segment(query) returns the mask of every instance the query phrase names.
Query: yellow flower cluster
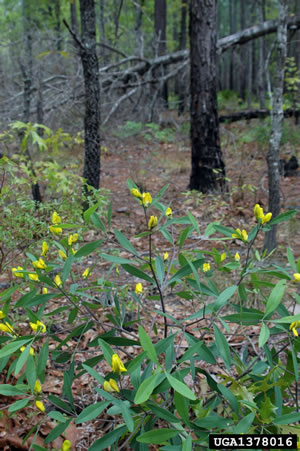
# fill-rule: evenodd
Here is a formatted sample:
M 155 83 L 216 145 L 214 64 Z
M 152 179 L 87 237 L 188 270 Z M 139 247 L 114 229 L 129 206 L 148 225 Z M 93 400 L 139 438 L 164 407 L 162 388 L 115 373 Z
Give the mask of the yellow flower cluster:
M 262 224 L 264 224 L 270 221 L 272 217 L 272 213 L 270 213 L 270 212 L 265 215 L 264 216 L 263 208 L 258 204 L 256 204 L 254 208 L 254 214 L 257 220 L 257 221 L 261 221 Z
M 113 354 L 112 357 L 112 371 L 117 374 L 120 374 L 121 372 L 125 372 L 127 371 L 123 363 L 117 354 Z
M 85 280 L 86 279 L 89 277 L 90 273 L 90 269 L 88 268 L 86 269 L 85 270 L 82 274 L 82 276 Z
M 243 242 L 247 242 L 248 238 L 248 234 L 247 234 L 246 230 L 243 229 L 242 231 L 238 228 L 234 231 L 236 232 L 232 234 L 232 237 L 238 239 L 242 240 Z
M 5 322 L 5 324 L 1 323 L 0 324 L 0 331 L 9 333 L 13 333 L 13 328 L 10 324 L 9 322 Z
M 61 450 L 59 451 L 69 451 L 71 448 L 72 444 L 70 440 L 64 440 L 63 445 L 62 443 Z
M 142 294 L 143 290 L 143 288 L 142 283 L 137 283 L 135 289 L 135 293 L 138 294 Z
M 23 268 L 20 266 L 17 267 L 15 268 L 16 267 L 12 268 L 12 272 L 15 277 L 23 278 L 24 276 L 24 274 L 19 271 L 23 271 Z
M 222 253 L 220 259 L 221 263 L 222 262 L 226 259 L 226 256 L 227 258 L 226 253 Z
M 44 402 L 37 400 L 39 401 L 35 401 L 35 404 L 38 409 L 42 412 L 45 412 L 45 407 L 43 403 Z
M 152 198 L 150 193 L 149 192 L 143 193 L 145 192 L 141 193 L 138 189 L 134 188 L 132 188 L 130 191 L 133 196 L 139 199 L 140 199 L 142 205 L 146 208 L 152 203 Z
M 30 348 L 29 353 L 32 357 L 35 353 L 35 352 L 33 348 L 31 347 Z M 21 352 L 24 352 L 25 348 L 25 346 L 22 346 L 20 349 Z
M 55 233 L 53 234 L 60 235 L 62 232 L 62 228 L 56 226 L 61 223 L 61 218 L 55 211 L 52 215 L 52 223 L 53 225 L 49 227 L 50 232 Z
M 47 266 L 42 258 L 39 258 L 39 260 L 33 261 L 32 265 L 36 268 L 41 269 L 45 269 Z
M 47 242 L 44 241 L 42 244 L 42 251 L 41 256 L 46 256 L 47 253 L 49 249 L 49 247 L 47 243 Z
M 151 216 L 148 223 L 148 229 L 151 230 L 153 228 L 157 226 L 158 222 L 158 220 L 156 216 Z
M 293 330 L 292 331 L 294 335 L 294 336 L 298 337 L 297 327 L 298 329 L 300 326 L 300 321 L 295 321 L 293 322 L 292 322 L 289 328 L 289 330 Z
M 165 213 L 167 217 L 172 217 L 172 213 L 173 215 L 172 210 L 169 206 L 168 208 L 167 208 Z
M 71 246 L 72 244 L 77 242 L 78 238 L 78 234 L 76 233 L 72 235 L 72 233 L 68 238 L 68 245 Z
M 209 263 L 204 263 L 202 268 L 203 270 L 203 272 L 207 272 L 210 271 L 211 268 Z
M 300 282 L 300 273 L 295 273 L 293 274 L 294 278 L 294 282 Z
M 110 392 L 119 392 L 119 389 L 117 383 L 114 379 L 110 378 L 109 381 L 105 381 L 103 387 L 105 391 Z
M 44 333 L 46 332 L 46 328 L 45 323 L 44 325 L 41 321 L 37 320 L 36 323 L 31 322 L 29 323 L 32 330 L 36 332 L 40 330 L 43 334 Z
M 54 280 L 55 284 L 59 287 L 62 285 L 62 281 L 59 275 L 56 275 Z

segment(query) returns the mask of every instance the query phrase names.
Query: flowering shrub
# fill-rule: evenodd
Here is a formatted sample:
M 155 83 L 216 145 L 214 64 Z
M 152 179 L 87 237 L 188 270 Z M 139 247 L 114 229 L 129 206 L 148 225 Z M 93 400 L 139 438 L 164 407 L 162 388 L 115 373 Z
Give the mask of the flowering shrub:
M 148 255 L 141 254 L 125 235 L 116 229 L 111 230 L 111 204 L 104 218 L 96 213 L 97 205 L 89 208 L 83 215 L 87 227 L 95 227 L 99 236 L 97 240 L 84 244 L 75 224 L 65 223 L 57 212 L 52 212 L 47 239 L 18 266 L 12 268 L 15 284 L 1 293 L 0 330 L 0 367 L 18 380 L 0 386 L 0 394 L 20 398 L 9 406 L 10 414 L 27 407 L 39 414 L 41 424 L 48 417 L 58 423 L 46 438 L 45 446 L 64 432 L 72 421 L 78 424 L 96 420 L 105 411 L 113 420 L 109 431 L 91 445 L 88 451 L 100 451 L 110 447 L 143 450 L 154 444 L 162 445 L 161 449 L 187 450 L 207 448 L 209 433 L 297 433 L 296 424 L 300 419 L 292 386 L 299 378 L 298 333 L 300 315 L 290 315 L 283 302 L 287 288 L 298 304 L 300 299 L 295 291 L 296 283 L 300 281 L 300 260 L 296 262 L 290 249 L 287 250 L 288 263 L 274 264 L 254 247 L 257 236 L 269 230 L 273 225 L 287 220 L 297 212 L 291 211 L 272 219 L 270 213 L 264 214 L 259 204 L 254 207 L 255 226 L 250 230 L 231 229 L 213 222 L 201 235 L 224 244 L 224 252 L 195 248 L 192 252 L 184 250 L 185 241 L 195 232 L 200 236 L 200 227 L 192 213 L 180 218 L 161 202 L 166 186 L 155 196 L 143 192 L 129 180 L 129 190 L 144 213 L 144 230 L 137 237 L 148 242 Z M 72 383 L 87 373 L 94 379 L 94 389 L 100 401 L 87 406 L 80 412 L 76 409 Z M 42 387 L 47 377 L 47 365 L 53 361 L 63 363 L 65 367 L 61 397 L 45 394 Z M 89 349 L 94 356 L 83 361 L 76 360 L 75 355 L 81 351 L 78 342 L 74 352 L 71 347 L 72 338 L 82 339 L 93 328 L 98 336 L 89 341 Z M 171 292 L 186 303 L 185 317 L 177 317 L 167 295 Z M 67 315 L 68 333 L 62 338 L 52 330 L 51 322 L 62 316 Z M 128 276 L 126 297 L 123 301 L 116 281 L 121 271 Z M 108 262 L 111 266 L 106 276 L 96 279 L 98 262 Z M 138 318 L 128 326 L 125 318 L 129 304 L 135 308 Z M 18 327 L 18 311 L 24 308 L 28 319 L 27 329 Z M 168 250 L 155 248 L 155 234 L 162 234 Z M 253 294 L 260 300 L 262 308 L 252 308 L 248 302 Z M 226 288 L 217 286 L 217 272 L 225 276 Z M 237 350 L 234 329 L 242 337 L 243 347 Z M 66 439 L 61 450 L 72 450 L 72 444 Z M 98 362 L 107 362 L 102 375 L 97 368 Z M 54 299 L 61 301 L 61 307 L 50 307 Z M 18 294 L 15 304 L 11 302 L 12 293 Z M 101 303 L 95 299 L 100 292 L 103 297 Z M 116 244 L 120 252 L 109 250 Z M 38 451 L 46 448 L 32 445 Z M 239 253 L 234 244 L 239 243 Z

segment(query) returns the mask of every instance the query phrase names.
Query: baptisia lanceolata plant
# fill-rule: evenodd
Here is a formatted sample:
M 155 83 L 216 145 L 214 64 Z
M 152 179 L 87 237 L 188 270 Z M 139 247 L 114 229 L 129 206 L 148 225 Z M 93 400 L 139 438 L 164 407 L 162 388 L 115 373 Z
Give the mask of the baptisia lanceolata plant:
M 288 211 L 275 218 L 255 204 L 253 219 L 235 229 L 213 222 L 204 228 L 189 211 L 180 217 L 162 200 L 167 187 L 156 194 L 142 191 L 130 180 L 129 191 L 143 214 L 144 228 L 133 238 L 129 238 L 112 225 L 112 204 L 105 214 L 99 214 L 97 204 L 84 212 L 84 227 L 97 233 L 96 240 L 85 242 L 82 224 L 72 223 L 53 210 L 48 226 L 48 233 L 42 243 L 12 266 L 14 283 L 1 293 L 0 332 L 0 367 L 7 380 L 0 387 L 0 394 L 12 398 L 7 411 L 11 416 L 21 409 L 36 417 L 36 427 L 30 432 L 33 436 L 33 450 L 48 449 L 55 438 L 65 434 L 70 424 L 81 425 L 89 421 L 95 432 L 100 419 L 105 420 L 105 431 L 97 431 L 98 437 L 88 451 L 99 451 L 107 448 L 145 450 L 154 445 L 163 450 L 207 449 L 210 432 L 236 434 L 266 434 L 299 433 L 300 414 L 297 408 L 297 391 L 299 376 L 299 341 L 300 315 L 293 315 L 288 311 L 287 299 L 300 304 L 297 286 L 300 280 L 300 260 L 295 260 L 291 249 L 287 248 L 287 261 L 272 263 L 272 257 L 257 249 L 257 238 L 276 224 L 289 220 L 297 212 Z M 43 390 L 52 365 L 63 365 L 60 397 Z M 35 444 L 35 435 L 50 418 L 55 424 L 42 446 Z M 74 388 L 83 377 L 90 380 L 89 387 L 97 396 L 83 397 Z M 61 447 L 63 451 L 76 449 L 76 444 L 65 439 Z

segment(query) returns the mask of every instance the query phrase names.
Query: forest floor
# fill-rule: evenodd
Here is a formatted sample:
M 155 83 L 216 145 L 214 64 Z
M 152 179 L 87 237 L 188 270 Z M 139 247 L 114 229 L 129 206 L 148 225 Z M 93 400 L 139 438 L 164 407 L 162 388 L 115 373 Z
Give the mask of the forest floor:
M 208 250 L 215 246 L 220 252 L 224 252 L 224 244 L 205 240 L 202 235 L 210 222 L 219 221 L 224 225 L 234 228 L 244 228 L 249 231 L 254 224 L 253 207 L 257 203 L 264 207 L 265 213 L 268 209 L 266 148 L 255 143 L 240 143 L 239 138 L 241 131 L 248 129 L 249 125 L 240 123 L 221 127 L 223 156 L 225 161 L 228 181 L 228 193 L 203 195 L 199 193 L 188 191 L 190 168 L 190 151 L 189 140 L 181 137 L 173 142 L 163 143 L 154 140 L 150 142 L 140 137 L 133 137 L 121 140 L 111 137 L 104 137 L 101 161 L 101 186 L 110 190 L 113 204 L 112 224 L 130 238 L 146 229 L 143 211 L 136 199 L 131 196 L 126 182 L 130 178 L 145 191 L 149 191 L 153 198 L 164 185 L 170 185 L 162 200 L 165 205 L 171 204 L 174 217 L 181 217 L 189 210 L 199 222 L 201 237 L 191 236 L 184 245 L 188 249 Z M 0 418 L 0 447 L 2 451 L 29 450 L 30 440 L 22 445 L 22 438 L 37 421 L 37 417 L 26 414 L 26 409 L 9 418 L 4 406 L 5 400 L 1 399 L 2 416 Z M 78 426 L 73 421 L 64 434 L 64 438 L 72 441 L 75 450 L 85 451 L 98 438 L 110 430 L 109 418 L 102 417 L 92 423 L 86 423 Z M 280 261 L 290 246 L 296 258 L 300 256 L 299 213 L 294 219 L 279 226 L 278 235 L 278 249 L 273 255 L 273 259 Z M 282 211 L 289 209 L 300 209 L 300 176 L 281 178 Z M 82 409 L 95 401 L 91 376 L 85 375 L 73 384 L 73 392 L 77 405 Z M 47 369 L 47 378 L 42 390 L 46 393 L 61 397 L 64 366 L 54 363 Z M 179 318 L 192 313 L 195 307 L 173 297 L 171 303 L 167 301 L 168 311 Z M 36 443 L 43 447 L 43 439 L 54 427 L 54 422 L 49 420 L 42 425 L 37 436 Z M 162 252 L 171 251 L 170 245 L 161 237 L 157 235 L 154 240 L 156 248 Z M 81 349 L 88 351 L 87 344 L 100 332 L 91 330 L 86 334 Z M 140 252 L 147 252 L 148 246 L 147 239 L 140 239 L 134 243 Z M 283 155 L 286 159 L 295 154 L 299 153 L 299 149 L 286 146 Z M 238 251 L 243 256 L 243 245 L 234 242 L 232 252 Z M 96 367 L 104 375 L 109 369 L 104 362 Z M 61 446 L 62 437 L 58 437 L 51 445 L 57 450 Z M 119 285 L 127 283 L 127 275 L 120 271 Z M 261 236 L 257 243 L 257 248 L 262 248 L 263 240 Z M 83 360 L 90 355 L 86 351 Z M 45 406 L 49 411 L 54 406 Z M 95 279 L 102 274 L 94 274 Z M 162 320 L 158 320 L 158 324 L 162 325 Z M 73 346 L 77 346 L 76 339 Z M 62 333 L 61 338 L 67 335 Z M 77 356 L 79 360 L 83 357 Z

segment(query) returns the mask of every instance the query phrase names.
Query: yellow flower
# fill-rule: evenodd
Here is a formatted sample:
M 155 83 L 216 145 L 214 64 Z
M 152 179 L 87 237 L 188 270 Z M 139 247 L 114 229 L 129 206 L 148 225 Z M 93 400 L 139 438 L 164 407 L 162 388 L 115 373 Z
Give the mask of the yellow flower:
M 158 220 L 156 216 L 151 216 L 148 223 L 148 229 L 150 230 L 156 226 L 157 226 L 158 222 Z
M 72 233 L 68 238 L 68 245 L 71 246 L 72 244 L 77 242 L 78 238 L 78 234 L 76 233 L 72 235 Z
M 137 283 L 135 289 L 135 293 L 137 294 L 141 294 L 143 292 L 143 288 L 142 283 Z
M 295 280 L 293 281 L 296 282 L 300 282 L 300 273 L 294 273 L 293 275 Z
M 83 273 L 82 272 L 82 276 L 85 280 L 86 279 L 89 277 L 90 273 L 90 269 L 88 268 L 87 267 Z
M 0 310 L 0 319 L 2 319 L 6 316 L 2 310 Z
M 103 386 L 105 391 L 110 392 L 119 392 L 119 389 L 117 383 L 114 379 L 110 378 L 109 381 L 105 381 Z
M 30 348 L 29 353 L 32 357 L 35 353 L 35 352 L 33 348 L 31 347 Z M 20 349 L 21 353 L 22 352 L 25 350 L 25 346 L 22 346 Z
M 270 213 L 268 213 L 265 215 L 264 216 L 262 219 L 262 224 L 264 224 L 270 221 L 272 217 L 272 213 L 268 212 Z
M 42 251 L 41 255 L 43 256 L 47 256 L 46 255 L 49 249 L 49 247 L 47 243 L 47 242 L 44 241 L 42 244 Z
M 234 258 L 236 262 L 237 260 L 237 262 L 240 261 L 240 256 L 238 252 L 237 251 Z
M 70 450 L 72 445 L 71 441 L 67 440 L 65 440 L 62 445 L 61 448 L 61 450 L 59 451 L 68 451 Z
M 247 242 L 248 238 L 248 234 L 247 233 L 243 228 L 242 233 L 242 238 L 244 242 Z
M 221 263 L 222 262 L 225 260 L 227 255 L 225 254 L 227 253 L 222 253 L 220 259 Z
M 297 449 L 300 449 L 300 442 L 298 440 L 297 443 Z
M 120 374 L 121 372 L 125 372 L 127 371 L 123 363 L 117 354 L 113 354 L 112 357 L 112 371 L 115 373 Z
M 19 266 L 16 268 L 12 268 L 12 272 L 15 277 L 18 277 L 23 278 L 24 276 L 24 274 L 19 272 L 19 271 L 23 271 L 23 268 Z
M 168 260 L 169 256 L 168 252 L 165 252 L 163 255 L 163 259 L 164 261 Z
M 9 322 L 5 322 L 5 324 L 1 323 L 0 324 L 0 331 L 5 332 L 12 333 L 13 331 L 13 327 L 11 326 Z
M 141 201 L 143 206 L 146 208 L 152 203 L 152 198 L 149 192 L 145 193 L 142 194 L 142 199 Z
M 38 320 L 37 319 L 36 323 L 31 322 L 29 323 L 32 330 L 36 332 L 37 331 L 41 330 L 42 333 L 44 333 L 46 332 L 46 328 L 45 324 Z
M 138 198 L 142 199 L 142 197 L 143 197 L 141 193 L 138 189 L 134 188 L 133 187 L 130 191 L 133 196 Z
M 119 269 L 118 264 L 115 269 L 117 275 L 119 275 Z
M 67 256 L 65 252 L 61 250 L 59 250 L 59 256 L 64 260 L 68 259 L 67 258 Z
M 264 217 L 263 208 L 258 204 L 256 204 L 254 208 L 254 214 L 257 220 L 258 222 L 258 220 L 263 218 Z
M 210 271 L 211 268 L 209 263 L 204 263 L 203 266 L 203 272 L 206 272 Z
M 165 213 L 167 217 L 172 217 L 172 209 L 169 207 L 167 208 Z
M 42 294 L 47 294 L 48 293 L 48 289 L 45 287 L 43 287 L 42 292 Z
M 50 232 L 55 233 L 53 234 L 60 235 L 62 233 L 62 229 L 58 227 L 50 226 L 49 228 Z
M 52 217 L 52 224 L 56 225 L 60 223 L 61 223 L 61 217 L 55 212 L 53 212 Z
M 41 257 L 40 259 L 39 257 L 39 260 L 34 261 L 32 264 L 35 268 L 44 269 L 47 267 L 47 266 Z
M 70 249 L 73 255 L 77 252 L 72 248 Z
M 59 275 L 56 275 L 54 280 L 56 285 L 59 286 L 63 285 L 62 284 L 62 281 Z
M 38 282 L 39 280 L 38 274 L 34 273 L 30 273 L 32 274 L 28 274 L 29 279 L 33 280 L 34 281 Z
M 232 234 L 232 237 L 237 239 L 241 239 L 242 241 L 247 242 L 248 238 L 248 234 L 247 234 L 246 230 L 243 229 L 242 232 L 238 227 L 235 232 L 235 233 Z
M 37 393 L 41 393 L 42 392 L 42 388 L 41 384 L 39 380 L 36 380 L 34 387 L 34 391 Z
M 42 401 L 35 401 L 35 404 L 38 409 L 42 412 L 45 412 L 45 407 Z

